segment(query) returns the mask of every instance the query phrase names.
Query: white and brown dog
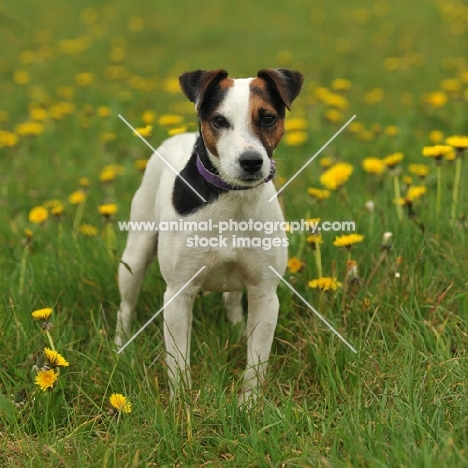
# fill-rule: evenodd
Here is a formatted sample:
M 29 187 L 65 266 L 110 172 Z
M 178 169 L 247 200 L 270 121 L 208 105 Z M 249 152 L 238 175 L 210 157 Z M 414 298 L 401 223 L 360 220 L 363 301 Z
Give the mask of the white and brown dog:
M 199 133 L 175 135 L 160 146 L 157 151 L 181 176 L 176 175 L 156 153 L 150 159 L 140 187 L 134 196 L 131 207 L 131 221 L 157 223 L 185 220 L 199 223 L 210 219 L 215 228 L 222 222 L 239 222 L 251 220 L 262 223 L 276 222 L 276 226 L 284 220 L 277 198 L 269 201 L 276 193 L 273 183 L 268 183 L 274 174 L 273 152 L 283 136 L 285 111 L 300 92 L 304 79 L 301 73 L 284 69 L 263 69 L 253 78 L 231 80 L 225 70 L 187 72 L 180 76 L 180 85 L 185 95 L 195 104 L 199 119 Z M 219 232 L 193 231 L 162 231 L 130 232 L 119 270 L 119 283 L 121 303 L 117 318 L 116 345 L 121 346 L 131 330 L 131 323 L 142 281 L 149 265 L 157 255 L 161 272 L 167 284 L 164 296 L 164 334 L 171 387 L 171 393 L 178 388 L 181 379 L 190 387 L 190 343 L 193 302 L 199 290 L 223 292 L 228 321 L 236 323 L 242 320 L 242 290 L 248 293 L 247 344 L 247 366 L 242 401 L 257 390 L 263 380 L 276 326 L 279 306 L 276 290 L 280 280 L 269 267 L 284 275 L 287 262 L 287 243 L 284 231 L 276 229 L 267 233 L 253 230 L 246 235 L 281 240 L 270 249 L 259 246 L 238 247 L 235 243 L 237 232 L 225 232 L 227 242 L 209 243 L 204 247 L 187 242 L 196 234 L 210 238 L 219 238 Z M 206 267 L 180 292 L 189 279 L 193 277 L 202 266 Z

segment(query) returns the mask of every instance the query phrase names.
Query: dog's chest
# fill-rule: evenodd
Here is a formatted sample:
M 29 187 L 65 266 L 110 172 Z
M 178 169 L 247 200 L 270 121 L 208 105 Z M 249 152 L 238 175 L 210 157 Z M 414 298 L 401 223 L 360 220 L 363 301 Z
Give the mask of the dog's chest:
M 202 289 L 206 291 L 216 292 L 233 291 L 239 290 L 245 288 L 246 284 L 254 281 L 256 274 L 256 269 L 253 263 L 247 260 L 246 252 L 227 249 L 219 249 L 210 251 L 205 254 L 205 262 L 207 269 Z

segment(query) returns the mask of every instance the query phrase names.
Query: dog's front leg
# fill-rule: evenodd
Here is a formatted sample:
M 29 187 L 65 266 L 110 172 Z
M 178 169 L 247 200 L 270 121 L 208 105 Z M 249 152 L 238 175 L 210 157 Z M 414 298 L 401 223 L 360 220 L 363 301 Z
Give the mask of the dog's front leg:
M 192 320 L 192 312 L 196 291 L 184 291 L 180 293 L 174 298 L 177 291 L 168 287 L 164 295 L 164 335 L 166 350 L 166 361 L 170 382 L 171 398 L 181 385 L 191 388 L 190 363 L 190 344 Z
M 264 379 L 278 317 L 279 307 L 279 302 L 276 293 L 276 288 L 266 290 L 259 287 L 252 287 L 248 289 L 248 294 L 247 343 L 247 366 L 244 378 L 244 388 L 240 403 L 247 401 L 251 397 L 256 398 Z

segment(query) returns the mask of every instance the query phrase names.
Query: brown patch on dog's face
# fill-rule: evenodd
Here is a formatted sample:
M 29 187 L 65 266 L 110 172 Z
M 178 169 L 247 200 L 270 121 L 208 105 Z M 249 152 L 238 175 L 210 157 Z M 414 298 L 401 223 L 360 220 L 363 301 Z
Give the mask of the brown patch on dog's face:
M 259 139 L 267 152 L 268 157 L 272 157 L 273 152 L 278 145 L 284 133 L 284 124 L 285 106 L 280 100 L 270 93 L 267 87 L 267 83 L 262 78 L 256 78 L 251 81 L 250 88 L 251 93 L 250 96 L 249 105 L 252 131 Z
M 212 155 L 219 157 L 217 148 L 217 144 L 221 131 L 226 128 L 221 125 L 216 125 L 216 119 L 221 117 L 217 115 L 217 111 L 221 105 L 227 92 L 234 84 L 234 79 L 226 78 L 217 83 L 204 97 L 204 99 L 199 108 L 200 130 L 202 137 L 206 147 Z M 223 122 L 219 119 L 219 124 Z

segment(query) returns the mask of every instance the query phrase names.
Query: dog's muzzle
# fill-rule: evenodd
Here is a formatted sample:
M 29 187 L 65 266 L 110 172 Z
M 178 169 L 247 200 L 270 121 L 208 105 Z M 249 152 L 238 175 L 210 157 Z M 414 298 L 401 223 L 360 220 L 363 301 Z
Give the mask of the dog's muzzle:
M 197 154 L 196 165 L 197 163 L 197 168 L 201 176 L 210 184 L 220 189 L 229 191 L 232 190 L 246 190 L 254 188 L 264 183 L 267 183 L 272 180 L 276 172 L 275 161 L 274 159 L 270 159 L 271 163 L 270 173 L 267 178 L 258 184 L 253 186 L 246 186 L 236 185 L 226 182 L 218 175 L 211 172 L 205 168 L 199 156 Z M 239 161 L 244 170 L 250 174 L 257 172 L 262 167 L 263 161 L 256 158 L 258 153 L 252 152 L 247 152 L 242 154 Z

